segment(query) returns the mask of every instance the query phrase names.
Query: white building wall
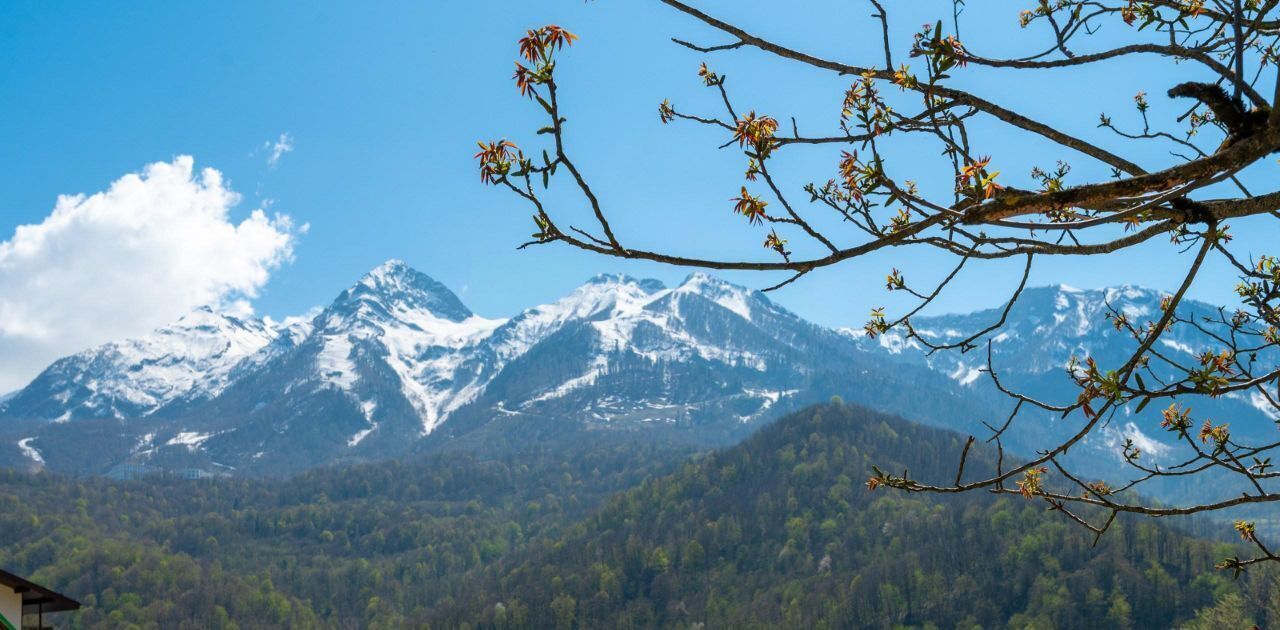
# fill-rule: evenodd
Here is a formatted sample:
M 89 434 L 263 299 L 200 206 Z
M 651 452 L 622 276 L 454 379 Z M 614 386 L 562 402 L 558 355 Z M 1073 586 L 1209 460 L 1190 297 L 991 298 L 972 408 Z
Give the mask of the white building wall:
M 21 630 L 22 617 L 21 613 L 22 605 L 22 596 L 6 586 L 0 586 L 0 619 L 0 628 L 7 630 L 10 628 L 17 630 Z

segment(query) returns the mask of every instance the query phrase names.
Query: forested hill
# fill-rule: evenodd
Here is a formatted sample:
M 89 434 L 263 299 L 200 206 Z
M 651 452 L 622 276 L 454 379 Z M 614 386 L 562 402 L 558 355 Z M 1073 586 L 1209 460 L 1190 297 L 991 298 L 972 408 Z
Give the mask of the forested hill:
M 1271 628 L 1280 622 L 1280 593 L 1270 578 L 1251 575 L 1235 583 L 1211 566 L 1231 549 L 1176 533 L 1151 521 L 1121 523 L 1094 549 L 1086 532 L 1033 502 L 966 495 L 943 501 L 863 488 L 872 463 L 911 470 L 919 478 L 953 475 L 959 436 L 841 405 L 825 405 L 781 420 L 740 445 L 712 455 L 700 455 L 610 431 L 585 433 L 563 448 L 533 447 L 495 459 L 462 453 L 314 471 L 288 480 L 146 480 L 125 482 L 0 471 L 0 565 L 84 601 L 83 610 L 58 619 L 75 628 L 550 628 L 856 626 L 1170 627 L 1226 596 L 1213 612 L 1223 619 L 1252 619 Z M 988 452 L 971 454 L 973 474 L 992 464 Z
M 1121 522 L 1094 548 L 1092 535 L 1036 502 L 971 494 L 946 500 L 888 492 L 870 493 L 863 484 L 873 463 L 894 470 L 909 468 L 914 479 L 954 477 L 961 436 L 834 403 L 780 420 L 740 445 L 708 457 L 616 497 L 591 519 L 501 561 L 451 606 L 438 607 L 429 618 L 434 627 L 550 627 L 565 628 L 692 627 L 731 628 L 956 627 L 1079 628 L 1174 627 L 1245 583 L 1233 583 L 1212 567 L 1226 549 L 1143 519 Z M 1258 578 L 1254 598 L 1272 597 L 1271 623 L 1280 622 L 1280 591 L 1273 582 Z M 981 448 L 970 455 L 970 471 L 993 467 L 991 451 Z M 1249 614 L 1234 595 L 1212 614 Z
M 582 435 L 573 446 L 555 450 L 535 446 L 500 459 L 481 459 L 469 454 L 439 455 L 424 459 L 315 470 L 285 481 L 230 479 L 192 481 L 156 478 L 125 482 L 0 471 L 0 566 L 70 595 L 85 604 L 83 611 L 59 615 L 57 622 L 75 628 L 241 629 L 256 628 L 402 628 L 425 616 L 437 602 L 457 595 L 460 578 L 540 537 L 558 535 L 560 529 L 585 518 L 611 495 L 646 478 L 673 472 L 691 452 L 607 435 Z

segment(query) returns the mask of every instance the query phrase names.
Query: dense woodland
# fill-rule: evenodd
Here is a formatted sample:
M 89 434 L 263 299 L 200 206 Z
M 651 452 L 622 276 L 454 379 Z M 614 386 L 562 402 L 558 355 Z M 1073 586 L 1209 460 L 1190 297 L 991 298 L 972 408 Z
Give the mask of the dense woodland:
M 1280 582 L 1261 572 L 1235 580 L 1212 567 L 1233 549 L 1230 543 L 1198 540 L 1147 519 L 1122 522 L 1094 548 L 1091 534 L 1034 502 L 967 495 L 948 500 L 866 490 L 872 460 L 926 476 L 953 473 L 960 436 L 833 403 L 776 422 L 736 447 L 705 456 L 608 432 L 585 432 L 555 448 L 537 447 L 491 460 L 460 454 L 315 471 L 287 480 L 150 480 L 126 482 L 0 472 L 0 565 L 70 594 L 87 606 L 62 619 L 74 627 L 241 628 L 267 626 L 488 628 L 709 627 L 1136 627 L 1280 625 Z M 990 451 L 971 454 L 972 475 L 992 465 Z
M 407 616 L 424 616 L 439 599 L 453 595 L 458 578 L 540 536 L 549 535 L 582 518 L 613 492 L 674 469 L 688 452 L 612 439 L 599 444 L 584 435 L 573 451 L 529 450 L 502 460 L 481 460 L 465 455 L 444 455 L 412 462 L 393 462 L 312 472 L 284 481 L 154 479 L 126 482 L 0 472 L 0 565 L 78 598 L 86 606 L 82 612 L 61 617 L 76 627 L 249 628 L 257 622 L 276 627 L 400 627 Z
M 1280 586 L 1267 575 L 1235 583 L 1212 567 L 1231 547 L 1195 539 L 1148 520 L 1125 520 L 1094 547 L 1092 535 L 1034 502 L 967 495 L 953 500 L 870 492 L 862 485 L 873 463 L 909 469 L 920 478 L 953 474 L 961 437 L 841 405 L 828 405 L 780 421 L 735 448 L 709 456 L 615 498 L 592 518 L 490 569 L 465 600 L 430 617 L 446 628 L 471 623 L 483 627 L 759 627 L 1036 627 L 1040 628 L 1169 627 L 1191 620 L 1197 609 L 1223 604 L 1203 613 L 1280 624 Z M 970 454 L 969 472 L 993 467 L 990 450 Z

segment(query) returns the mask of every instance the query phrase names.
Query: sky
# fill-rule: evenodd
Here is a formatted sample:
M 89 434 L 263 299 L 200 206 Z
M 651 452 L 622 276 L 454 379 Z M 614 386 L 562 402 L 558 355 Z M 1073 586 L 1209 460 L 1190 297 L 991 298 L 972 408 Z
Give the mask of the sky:
M 516 40 L 528 28 L 557 23 L 582 37 L 560 60 L 557 71 L 571 152 L 610 212 L 625 244 L 689 254 L 760 257 L 762 234 L 729 214 L 745 165 L 740 152 L 716 149 L 727 138 L 704 127 L 659 124 L 656 105 L 667 97 L 682 111 L 719 114 L 717 99 L 696 78 L 700 61 L 726 77 L 737 106 L 796 121 L 804 133 L 833 133 L 847 79 L 748 50 L 703 54 L 674 45 L 672 36 L 713 45 L 727 38 L 652 0 L 332 3 L 206 2 L 58 3 L 8 2 L 0 31 L 0 220 L 0 393 L 20 386 L 54 358 L 103 342 L 144 333 L 203 303 L 280 319 L 328 302 L 367 271 L 390 258 L 402 259 L 454 289 L 477 314 L 498 318 L 556 299 L 598 272 L 622 272 L 677 283 L 692 270 L 606 258 L 557 245 L 516 251 L 533 230 L 529 208 L 507 193 L 481 185 L 472 156 L 476 140 L 508 138 L 537 153 L 546 138 L 533 132 L 545 122 L 511 82 Z M 1151 168 L 1173 164 L 1168 145 L 1121 142 L 1094 128 L 1102 110 L 1128 126 L 1139 124 L 1131 96 L 1147 90 L 1155 121 L 1184 111 L 1160 95 L 1190 71 L 1154 57 L 1119 59 L 1099 71 L 1061 70 L 1043 76 L 974 68 L 958 71 L 954 84 L 1100 142 Z M 834 59 L 871 65 L 881 60 L 879 29 L 867 2 L 699 0 L 694 5 L 763 36 Z M 812 321 L 831 326 L 861 326 L 871 307 L 905 305 L 884 291 L 883 277 L 894 266 L 923 281 L 944 274 L 950 260 L 915 248 L 878 255 L 814 273 L 771 297 Z M 1031 283 L 1098 287 L 1129 283 L 1171 290 L 1188 259 L 1167 243 L 1155 243 L 1114 257 L 1039 261 Z M 1107 176 L 1089 160 L 989 121 L 980 121 L 980 151 L 994 156 L 1008 183 L 1030 186 L 1029 168 L 1068 158 L 1076 184 Z M 962 40 L 978 55 L 1019 56 L 1039 51 L 1045 32 L 1017 27 L 1018 3 L 972 3 L 958 23 Z M 966 311 L 998 305 L 1017 282 L 1022 262 L 973 265 L 938 302 L 937 311 Z M 805 211 L 803 184 L 833 178 L 839 149 L 827 147 L 781 155 L 773 168 Z M 891 35 L 899 63 L 921 23 L 952 14 L 950 1 L 890 3 Z M 940 191 L 937 149 L 907 144 L 887 150 L 890 168 L 920 167 L 923 188 Z M 1213 265 L 1193 296 L 1230 304 L 1234 276 Z M 589 218 L 564 182 L 547 196 L 564 221 Z M 1276 234 L 1245 224 L 1236 232 L 1242 253 L 1263 253 Z M 749 274 L 721 274 L 746 286 L 766 287 L 784 278 Z M 1124 33 L 1112 25 L 1076 51 L 1097 50 Z M 1251 173 L 1249 184 L 1264 191 L 1275 173 Z

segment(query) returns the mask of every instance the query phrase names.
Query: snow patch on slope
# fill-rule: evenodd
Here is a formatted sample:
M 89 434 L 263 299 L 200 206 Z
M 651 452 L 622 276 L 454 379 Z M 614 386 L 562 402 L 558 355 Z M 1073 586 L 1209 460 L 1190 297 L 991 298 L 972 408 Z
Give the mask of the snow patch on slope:
M 705 297 L 751 322 L 752 316 L 747 291 L 724 282 L 707 274 L 698 272 L 690 275 L 682 285 L 675 290 L 676 292 L 695 293 Z
M 177 435 L 167 441 L 164 445 L 169 446 L 177 445 L 186 446 L 189 451 L 194 451 L 200 448 L 203 443 L 216 434 L 212 433 L 186 432 L 179 432 Z
M 979 379 L 985 369 L 985 365 L 975 366 L 968 366 L 964 361 L 958 362 L 954 371 L 949 374 L 949 377 L 955 380 L 961 385 L 970 385 Z
M 347 335 L 334 335 L 326 338 L 321 350 L 316 356 L 315 365 L 318 374 L 324 378 L 325 382 L 344 391 L 349 391 L 359 378 L 354 365 L 350 358 L 353 346 Z
M 24 456 L 41 466 L 45 465 L 45 461 L 40 451 L 31 445 L 35 438 L 30 437 L 19 440 L 17 444 Z
M 348 439 L 348 447 L 352 447 L 356 446 L 377 429 L 380 424 L 373 419 L 373 414 L 377 408 L 376 402 L 365 402 L 361 404 L 361 410 L 365 418 L 369 423 L 368 427 L 357 432 Z
M 1102 429 L 1095 439 L 1094 435 L 1086 439 L 1090 441 L 1098 440 L 1102 448 L 1124 462 L 1123 445 L 1126 440 L 1131 440 L 1144 456 L 1149 456 L 1157 460 L 1170 452 L 1171 447 L 1147 435 L 1133 422 L 1127 422 L 1122 426 L 1108 426 Z
M 568 380 L 528 401 L 526 405 L 562 397 L 574 390 L 590 386 L 595 383 L 604 367 L 603 359 L 601 357 L 587 373 Z

